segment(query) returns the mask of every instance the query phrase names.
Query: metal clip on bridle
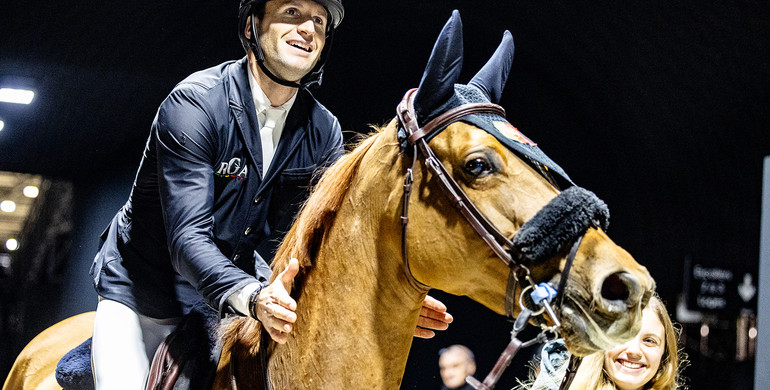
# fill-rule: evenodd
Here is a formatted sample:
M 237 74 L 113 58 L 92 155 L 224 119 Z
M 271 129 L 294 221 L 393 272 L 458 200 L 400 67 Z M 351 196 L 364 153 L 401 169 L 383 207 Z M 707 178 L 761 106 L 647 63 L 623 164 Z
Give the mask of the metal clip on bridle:
M 472 376 L 465 377 L 467 382 L 476 389 L 487 390 L 493 389 L 503 373 L 507 368 L 515 355 L 520 349 L 552 340 L 558 336 L 557 330 L 560 325 L 550 305 L 550 301 L 556 297 L 556 290 L 546 283 L 535 285 L 533 280 L 528 275 L 524 278 L 528 284 L 522 291 L 519 299 L 520 313 L 515 319 L 511 333 L 511 340 L 499 358 L 492 370 L 482 382 Z M 542 326 L 542 331 L 533 339 L 523 342 L 516 336 L 525 328 L 532 317 L 540 315 L 547 311 L 554 322 L 553 326 Z M 528 290 L 532 290 L 529 295 L 533 303 L 541 307 L 528 308 L 523 298 Z
M 583 238 L 579 237 L 573 244 L 567 257 L 565 266 L 562 273 L 558 291 L 547 283 L 535 284 L 527 272 L 522 279 L 522 285 L 526 284 L 520 293 L 518 304 L 521 310 L 515 320 L 511 334 L 511 340 L 499 358 L 492 370 L 482 382 L 472 376 L 466 377 L 466 382 L 476 389 L 487 390 L 492 390 L 505 370 L 509 365 L 516 353 L 522 348 L 552 340 L 558 337 L 558 331 L 560 323 L 552 307 L 551 302 L 561 306 L 564 296 L 564 290 L 570 269 Z M 546 311 L 553 322 L 553 326 L 541 325 L 541 332 L 533 339 L 523 342 L 516 337 L 525 328 L 531 318 L 543 314 Z M 568 368 L 560 386 L 560 390 L 568 389 L 580 364 L 581 359 L 573 355 L 570 360 Z M 525 293 L 531 290 L 528 295 L 534 305 L 541 306 L 529 308 L 525 302 Z

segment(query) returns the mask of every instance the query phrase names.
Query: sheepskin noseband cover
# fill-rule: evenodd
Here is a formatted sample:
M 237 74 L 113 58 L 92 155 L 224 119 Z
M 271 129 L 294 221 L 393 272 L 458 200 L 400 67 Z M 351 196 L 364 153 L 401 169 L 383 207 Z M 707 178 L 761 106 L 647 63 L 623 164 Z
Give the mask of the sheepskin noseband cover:
M 522 254 L 535 263 L 544 261 L 554 256 L 581 236 L 592 226 L 606 230 L 609 224 L 609 211 L 605 203 L 590 191 L 580 187 L 572 186 L 562 192 L 544 207 L 531 219 L 524 224 L 513 240 L 513 244 Z

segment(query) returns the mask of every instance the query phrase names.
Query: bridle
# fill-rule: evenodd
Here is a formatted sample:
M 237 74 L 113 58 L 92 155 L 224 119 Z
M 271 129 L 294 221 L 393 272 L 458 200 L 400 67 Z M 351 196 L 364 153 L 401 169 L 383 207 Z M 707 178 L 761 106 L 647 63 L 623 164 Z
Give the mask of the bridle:
M 407 230 L 409 219 L 408 211 L 413 181 L 413 172 L 418 159 L 422 158 L 428 170 L 437 177 L 439 185 L 452 204 L 462 215 L 501 261 L 510 268 L 507 286 L 505 308 L 507 316 L 512 318 L 517 303 L 522 308 L 519 316 L 515 318 L 510 342 L 494 367 L 483 383 L 472 377 L 468 377 L 467 381 L 476 389 L 491 390 L 520 348 L 547 341 L 554 338 L 560 325 L 550 305 L 552 300 L 560 306 L 563 299 L 563 293 L 570 269 L 579 248 L 582 236 L 578 237 L 573 243 L 560 279 L 558 291 L 548 294 L 538 301 L 535 297 L 538 289 L 546 288 L 544 283 L 536 286 L 530 277 L 528 268 L 523 264 L 528 258 L 510 240 L 486 218 L 462 189 L 437 157 L 428 143 L 431 136 L 441 131 L 451 124 L 471 114 L 493 114 L 505 117 L 505 110 L 499 105 L 487 102 L 483 103 L 467 103 L 450 109 L 442 113 L 424 125 L 419 126 L 414 106 L 414 101 L 417 89 L 410 89 L 405 95 L 397 107 L 397 120 L 405 134 L 406 146 L 411 147 L 412 157 L 411 166 L 405 170 L 403 205 L 401 218 L 402 232 L 402 256 L 406 275 L 411 284 L 417 288 L 428 291 L 430 287 L 417 280 L 412 273 L 409 264 L 407 246 Z M 534 303 L 547 310 L 555 324 L 551 326 L 543 326 L 543 331 L 534 339 L 523 343 L 515 337 L 526 325 L 531 318 L 543 312 L 534 307 L 530 308 L 521 299 L 516 303 L 515 289 L 520 283 L 522 287 L 522 295 L 531 287 Z M 567 389 L 580 361 L 573 357 L 560 389 Z M 552 182 L 554 182 L 545 172 L 541 172 Z
M 407 92 L 397 107 L 397 117 L 400 124 L 405 131 L 407 144 L 413 148 L 411 167 L 406 170 L 404 185 L 404 201 L 401 219 L 402 229 L 402 243 L 406 244 L 406 233 L 409 219 L 408 212 L 409 201 L 412 189 L 414 168 L 420 155 L 431 173 L 435 174 L 444 193 L 482 239 L 502 262 L 510 268 L 509 283 L 506 296 L 506 315 L 512 318 L 516 302 L 514 295 L 516 284 L 523 278 L 529 275 L 529 270 L 523 264 L 527 257 L 519 251 L 510 239 L 497 229 L 481 212 L 449 173 L 430 147 L 426 138 L 444 129 L 450 124 L 459 120 L 468 115 L 482 113 L 495 114 L 505 118 L 505 111 L 501 106 L 491 103 L 467 103 L 451 109 L 441 114 L 420 128 L 415 114 L 414 101 L 416 88 Z M 424 289 L 430 288 L 415 279 L 409 266 L 406 245 L 402 245 L 402 253 L 408 277 L 413 284 Z
M 435 155 L 426 138 L 442 130 L 452 123 L 470 114 L 486 113 L 499 115 L 505 118 L 505 111 L 501 106 L 491 103 L 468 103 L 448 110 L 421 127 L 418 123 L 414 107 L 415 88 L 408 91 L 397 107 L 397 119 L 407 134 L 406 143 L 413 148 L 411 168 L 407 168 L 404 186 L 404 204 L 401 219 L 403 233 L 402 242 L 406 242 L 406 231 L 409 219 L 408 208 L 413 182 L 413 172 L 419 156 L 423 158 L 428 170 L 435 174 L 442 189 L 452 203 L 502 262 L 510 268 L 514 281 L 518 279 L 517 273 L 522 272 L 526 269 L 521 263 L 522 256 L 515 248 L 511 240 L 502 233 L 486 218 L 469 198 Z M 430 288 L 415 279 L 409 267 L 406 245 L 401 246 L 408 277 L 412 283 L 425 289 Z M 509 293 L 506 297 L 506 314 L 512 317 L 514 306 L 513 288 L 508 287 Z

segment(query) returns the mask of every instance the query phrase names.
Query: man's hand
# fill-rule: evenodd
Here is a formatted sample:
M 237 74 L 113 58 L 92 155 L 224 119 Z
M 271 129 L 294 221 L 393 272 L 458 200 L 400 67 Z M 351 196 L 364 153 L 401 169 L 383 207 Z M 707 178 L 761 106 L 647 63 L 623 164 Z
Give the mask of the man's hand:
M 431 330 L 446 330 L 453 319 L 452 315 L 446 312 L 447 308 L 443 303 L 428 295 L 425 297 L 416 329 L 414 335 L 416 337 L 428 339 L 434 337 L 435 333 Z
M 257 317 L 269 334 L 273 340 L 281 344 L 286 343 L 289 334 L 293 328 L 292 324 L 296 321 L 296 302 L 290 295 L 293 281 L 299 270 L 297 259 L 292 258 L 284 271 L 280 273 L 272 283 L 261 291 L 257 299 Z

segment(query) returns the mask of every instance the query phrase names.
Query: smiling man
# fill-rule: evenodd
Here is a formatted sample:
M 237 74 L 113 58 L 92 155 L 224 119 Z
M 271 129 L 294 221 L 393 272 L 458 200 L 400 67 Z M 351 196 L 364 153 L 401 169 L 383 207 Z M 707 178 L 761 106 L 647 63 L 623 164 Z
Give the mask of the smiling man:
M 143 389 L 154 350 L 201 298 L 221 314 L 245 315 L 258 319 L 276 342 L 285 343 L 296 319 L 296 303 L 289 294 L 298 267 L 295 260 L 270 283 L 270 261 L 306 195 L 314 173 L 334 162 L 344 152 L 339 121 L 308 92 L 309 87 L 320 84 L 332 36 L 345 14 L 340 0 L 253 0 L 240 2 L 238 32 L 247 56 L 238 61 L 231 61 L 194 73 L 178 84 L 158 108 L 129 199 L 113 219 L 105 233 L 90 273 L 99 297 L 93 337 L 92 356 L 96 389 Z M 415 335 L 432 337 L 432 329 L 445 329 L 451 318 L 442 304 L 428 296 Z

